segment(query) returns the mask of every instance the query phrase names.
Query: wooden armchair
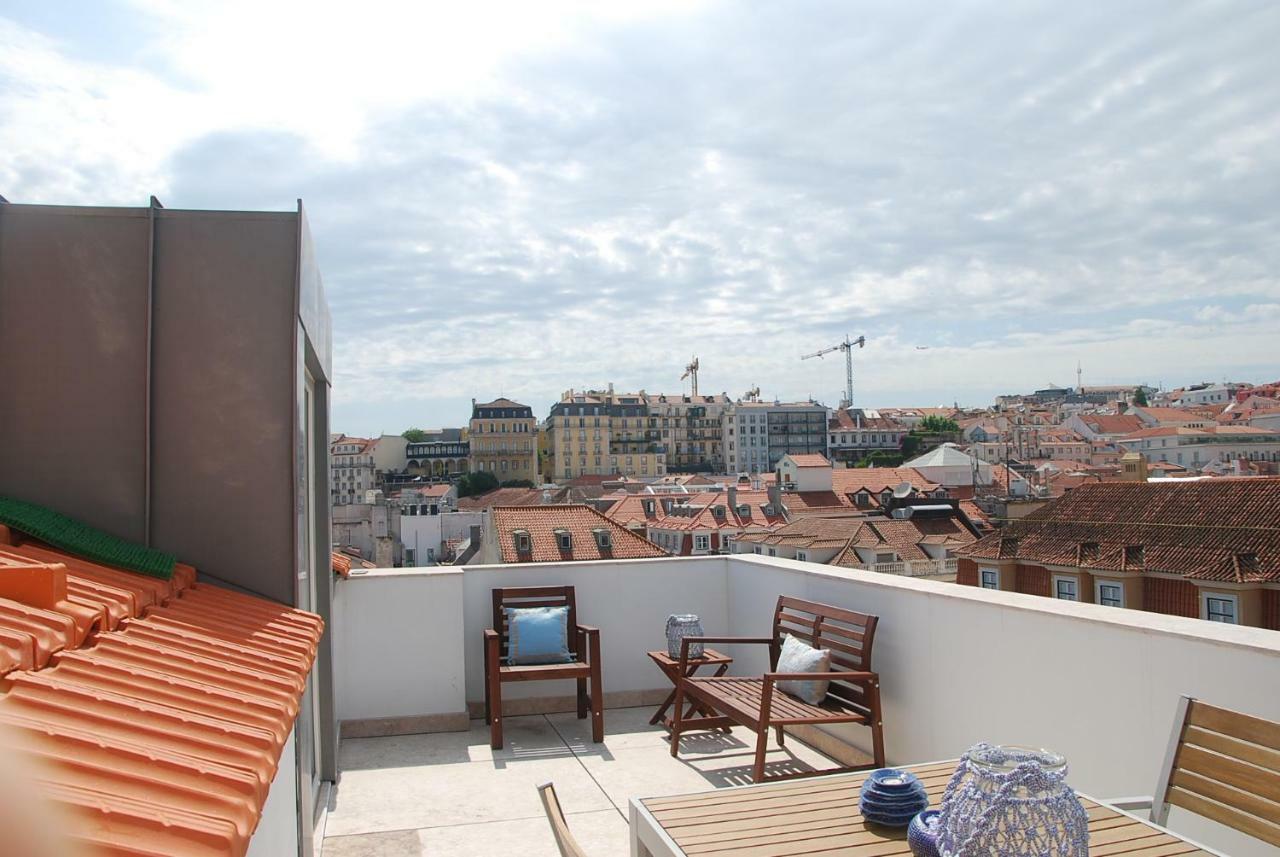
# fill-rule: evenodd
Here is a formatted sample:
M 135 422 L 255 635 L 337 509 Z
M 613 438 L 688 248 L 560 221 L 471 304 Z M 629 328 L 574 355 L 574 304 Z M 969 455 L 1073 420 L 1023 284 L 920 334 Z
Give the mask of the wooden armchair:
M 680 675 L 687 674 L 688 647 L 692 642 L 757 644 L 770 646 L 770 672 L 761 677 L 684 677 L 678 681 L 671 732 L 670 754 L 677 757 L 680 732 L 737 725 L 751 729 L 758 736 L 752 778 L 757 783 L 765 779 L 764 765 L 769 727 L 775 727 L 778 743 L 783 745 L 785 725 L 861 723 L 871 727 L 875 767 L 883 767 L 885 762 L 878 674 L 869 669 L 877 617 L 782 595 L 775 608 L 772 636 L 756 638 L 714 637 L 687 637 L 682 640 Z M 832 671 L 823 673 L 781 674 L 776 671 L 784 633 L 815 647 L 830 650 Z M 830 681 L 828 692 L 821 704 L 813 705 L 783 692 L 774 692 L 778 681 L 825 679 Z M 689 717 L 684 710 L 685 696 L 715 711 L 718 716 Z
M 1167 753 L 1152 797 L 1112 799 L 1109 803 L 1126 810 L 1150 809 L 1150 821 L 1166 827 L 1171 806 L 1179 806 L 1280 848 L 1280 723 L 1217 707 L 1187 696 L 1180 697 Z
M 597 743 L 603 741 L 604 732 L 599 628 L 577 624 L 575 593 L 573 586 L 501 588 L 492 590 L 493 628 L 484 631 L 485 695 L 485 716 L 490 728 L 492 749 L 503 747 L 501 688 L 505 682 L 574 679 L 577 683 L 577 717 L 584 720 L 590 712 L 592 723 L 592 740 Z M 507 608 L 568 607 L 568 644 L 572 662 L 529 665 L 512 665 L 507 662 L 508 650 Z

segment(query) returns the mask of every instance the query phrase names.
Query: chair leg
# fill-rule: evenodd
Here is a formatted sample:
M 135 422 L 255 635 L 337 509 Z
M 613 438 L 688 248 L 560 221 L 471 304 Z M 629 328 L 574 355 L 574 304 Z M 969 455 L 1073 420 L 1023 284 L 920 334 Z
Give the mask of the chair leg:
M 763 725 L 758 733 L 753 770 L 753 783 L 760 783 L 764 781 L 764 774 L 765 758 L 767 749 L 768 733 L 768 729 L 767 725 Z
M 593 671 L 589 696 L 593 742 L 598 743 L 604 742 L 603 694 L 600 665 L 597 661 L 593 666 Z
M 785 738 L 784 727 L 780 725 L 775 727 L 775 731 L 777 742 L 780 747 L 785 746 Z
M 500 750 L 503 746 L 501 684 L 496 672 L 490 674 L 489 683 L 491 748 Z
M 677 678 L 676 683 L 674 707 L 670 730 L 670 754 L 674 759 L 678 754 L 680 733 L 683 726 L 684 714 L 684 702 L 683 679 Z
M 489 666 L 486 659 L 484 675 L 484 721 L 486 725 L 491 725 L 491 700 L 489 670 Z
M 585 719 L 588 715 L 588 704 L 587 679 L 577 679 L 577 715 L 578 719 Z
M 886 766 L 885 756 L 880 692 L 878 680 L 871 683 L 871 691 L 870 708 L 871 720 L 870 724 L 873 736 L 873 745 L 874 761 L 878 769 Z

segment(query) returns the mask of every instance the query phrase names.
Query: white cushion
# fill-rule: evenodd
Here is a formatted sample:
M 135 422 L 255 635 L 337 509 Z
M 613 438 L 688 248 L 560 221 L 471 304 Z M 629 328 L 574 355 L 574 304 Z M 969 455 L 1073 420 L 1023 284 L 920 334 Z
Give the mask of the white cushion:
M 823 649 L 817 649 L 790 635 L 784 635 L 782 648 L 775 671 L 781 673 L 810 673 L 830 671 L 831 651 Z M 811 681 L 778 681 L 775 687 L 810 704 L 820 704 L 826 696 L 829 684 L 828 679 L 816 679 Z

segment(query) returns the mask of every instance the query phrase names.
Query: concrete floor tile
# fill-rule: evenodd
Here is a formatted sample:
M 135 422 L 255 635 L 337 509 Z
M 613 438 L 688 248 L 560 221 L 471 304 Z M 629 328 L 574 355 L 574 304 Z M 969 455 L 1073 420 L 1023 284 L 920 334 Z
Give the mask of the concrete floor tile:
M 489 727 L 481 720 L 472 721 L 468 731 L 365 738 L 342 739 L 339 761 L 342 771 L 484 761 L 493 759 L 569 757 L 570 753 L 561 737 L 542 714 L 508 718 L 504 724 L 504 748 L 495 751 L 490 748 Z
M 344 771 L 335 791 L 326 831 L 329 836 L 536 817 L 543 813 L 535 786 L 548 781 L 554 782 L 564 804 L 580 811 L 608 809 L 612 806 L 576 758 L 571 757 L 554 759 L 501 759 L 460 764 L 418 766 Z
M 432 857 L 476 857 L 480 855 L 518 855 L 522 857 L 560 857 L 548 822 L 544 816 L 539 818 L 492 822 L 483 824 L 430 828 L 418 831 L 425 849 L 423 853 Z M 627 824 L 614 809 L 584 813 L 570 812 L 566 806 L 568 825 L 582 849 L 593 857 L 624 857 L 629 854 L 629 832 Z
M 609 750 L 636 749 L 647 747 L 667 747 L 666 732 L 660 725 L 651 725 L 647 722 L 654 711 L 654 707 L 611 709 L 605 711 L 605 736 L 604 747 Z M 547 714 L 547 719 L 567 743 L 579 754 L 597 751 L 600 746 L 591 741 L 591 728 L 589 720 L 579 720 L 574 713 Z
M 409 830 L 325 837 L 322 850 L 323 857 L 423 857 L 427 854 L 418 831 Z

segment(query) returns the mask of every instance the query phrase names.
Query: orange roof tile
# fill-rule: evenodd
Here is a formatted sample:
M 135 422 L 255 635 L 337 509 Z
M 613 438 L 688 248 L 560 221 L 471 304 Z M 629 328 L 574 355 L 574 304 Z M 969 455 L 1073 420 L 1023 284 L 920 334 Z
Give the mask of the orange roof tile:
M 6 677 L 0 697 L 0 745 L 13 754 L 37 760 L 36 789 L 69 812 L 69 835 L 102 854 L 245 854 L 296 715 L 323 628 L 319 617 L 251 596 L 196 582 L 194 569 L 180 565 L 169 582 L 98 565 L 32 543 L 0 546 L 0 568 L 20 573 L 0 586 L 0 674 Z
M 667 556 L 665 551 L 645 538 L 611 520 L 590 506 L 578 504 L 537 506 L 496 506 L 490 510 L 492 533 L 498 540 L 503 563 L 542 562 L 606 559 L 631 559 Z M 531 551 L 518 553 L 515 536 L 516 530 L 523 530 L 530 535 Z M 611 547 L 602 548 L 598 545 L 594 531 L 601 528 L 606 529 L 611 536 Z M 567 530 L 571 535 L 571 548 L 566 551 L 560 548 L 556 530 Z

